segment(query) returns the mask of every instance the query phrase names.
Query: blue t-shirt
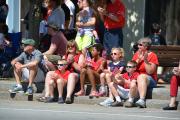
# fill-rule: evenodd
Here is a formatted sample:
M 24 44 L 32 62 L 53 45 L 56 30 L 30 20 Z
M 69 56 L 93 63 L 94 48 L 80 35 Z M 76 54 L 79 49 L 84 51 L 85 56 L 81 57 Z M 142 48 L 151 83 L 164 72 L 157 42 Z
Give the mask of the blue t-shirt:
M 116 70 L 119 70 L 121 66 L 122 67 L 125 67 L 125 62 L 126 61 L 123 60 L 119 61 L 116 65 L 114 62 L 110 62 L 108 65 L 109 68 L 110 66 L 110 71 L 113 72 Z

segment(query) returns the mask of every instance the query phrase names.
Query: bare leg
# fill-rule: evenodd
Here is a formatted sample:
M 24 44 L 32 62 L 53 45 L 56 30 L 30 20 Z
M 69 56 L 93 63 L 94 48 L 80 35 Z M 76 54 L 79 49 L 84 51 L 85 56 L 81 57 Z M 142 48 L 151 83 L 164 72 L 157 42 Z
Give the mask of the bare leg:
M 53 80 L 50 80 L 48 85 L 49 87 L 49 96 L 53 98 L 54 96 L 54 88 L 55 84 Z
M 33 67 L 29 68 L 29 75 L 30 73 L 29 78 L 29 85 L 27 86 L 32 86 L 32 84 L 36 76 L 38 68 L 38 66 Z
M 19 71 L 15 68 L 14 67 L 14 71 L 15 79 L 17 84 L 21 84 L 21 81 L 20 83 L 21 79 L 22 71 Z
M 140 97 L 140 99 L 145 99 L 146 94 L 147 90 L 147 85 L 148 87 L 149 81 L 147 79 L 147 75 L 143 74 L 142 74 L 138 76 L 137 81 L 138 86 L 138 90 Z
M 93 73 L 93 70 L 91 69 L 87 69 L 87 74 L 92 86 L 91 91 L 96 91 L 96 86 L 95 77 Z
M 68 78 L 67 87 L 67 94 L 66 98 L 69 97 L 70 98 L 75 88 L 76 83 L 78 82 L 78 74 L 76 73 L 71 73 Z
M 60 97 L 62 97 L 64 85 L 66 84 L 66 81 L 63 79 L 58 79 L 57 81 L 57 85 L 59 96 Z

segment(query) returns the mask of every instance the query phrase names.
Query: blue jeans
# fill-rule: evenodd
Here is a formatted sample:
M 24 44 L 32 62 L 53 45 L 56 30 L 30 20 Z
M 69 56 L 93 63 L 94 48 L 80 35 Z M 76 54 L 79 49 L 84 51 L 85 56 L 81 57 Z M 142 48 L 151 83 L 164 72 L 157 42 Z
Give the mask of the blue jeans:
M 104 35 L 104 39 L 103 43 L 104 47 L 106 49 L 108 56 L 111 52 L 111 49 L 114 47 L 123 47 L 123 35 L 122 28 L 117 28 L 113 29 L 105 29 Z

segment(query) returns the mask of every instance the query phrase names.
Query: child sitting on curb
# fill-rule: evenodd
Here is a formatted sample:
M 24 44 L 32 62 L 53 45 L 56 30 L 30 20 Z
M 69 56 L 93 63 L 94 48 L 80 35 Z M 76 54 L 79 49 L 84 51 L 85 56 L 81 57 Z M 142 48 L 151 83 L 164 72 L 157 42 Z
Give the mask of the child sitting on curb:
M 99 96 L 103 96 L 105 95 L 107 91 L 105 89 L 105 83 L 106 81 L 108 85 L 111 81 L 112 83 L 112 79 L 114 79 L 114 76 L 118 73 L 120 73 L 121 74 L 124 69 L 125 65 L 124 58 L 124 52 L 123 48 L 112 48 L 111 53 L 112 60 L 108 65 L 108 69 L 106 69 L 103 71 L 104 72 L 100 74 L 100 79 L 101 85 L 100 89 Z
M 136 88 L 136 83 L 137 77 L 139 74 L 140 73 L 136 72 L 136 68 L 137 64 L 135 61 L 128 61 L 126 68 L 127 72 L 123 74 L 117 74 L 115 77 L 114 81 L 108 84 L 109 90 L 110 88 L 110 93 L 109 98 L 104 101 L 100 103 L 99 104 L 99 105 L 104 106 L 110 106 L 114 107 L 119 106 L 123 106 L 123 102 L 122 102 L 121 98 L 124 99 L 128 99 L 128 96 L 129 98 L 129 100 L 133 101 L 134 96 L 129 96 L 129 95 L 130 90 L 129 92 L 129 88 L 131 87 Z M 114 103 L 114 97 L 116 101 Z
M 68 77 L 70 73 L 70 71 L 66 68 L 68 68 L 68 64 L 66 60 L 62 59 L 63 60 L 58 60 L 58 65 L 57 63 L 58 70 L 54 71 L 54 74 L 50 76 L 48 76 L 48 73 L 46 79 L 48 79 L 49 96 L 46 100 L 45 102 L 47 103 L 55 101 L 54 100 L 54 89 L 56 86 L 57 84 L 58 94 L 59 94 L 58 103 L 60 104 L 64 103 L 63 96 L 62 98 L 63 93 L 63 89 L 64 87 L 67 83 Z

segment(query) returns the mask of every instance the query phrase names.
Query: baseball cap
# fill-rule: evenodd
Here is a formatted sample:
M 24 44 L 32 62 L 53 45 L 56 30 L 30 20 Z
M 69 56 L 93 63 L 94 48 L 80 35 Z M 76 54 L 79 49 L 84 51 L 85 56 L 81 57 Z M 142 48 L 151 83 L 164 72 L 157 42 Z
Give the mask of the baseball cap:
M 26 45 L 30 45 L 35 46 L 36 44 L 35 40 L 31 39 L 24 39 L 23 38 L 22 43 Z

